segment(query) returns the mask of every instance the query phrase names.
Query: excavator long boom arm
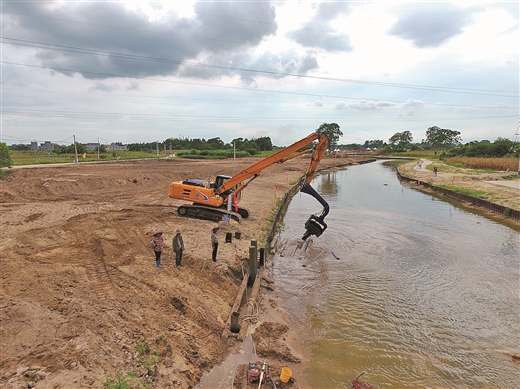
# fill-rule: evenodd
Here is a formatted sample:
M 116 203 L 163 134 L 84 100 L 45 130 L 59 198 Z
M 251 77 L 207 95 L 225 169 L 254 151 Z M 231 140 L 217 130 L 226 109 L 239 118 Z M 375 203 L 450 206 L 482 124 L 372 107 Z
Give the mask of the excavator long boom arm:
M 223 194 L 248 179 L 259 175 L 266 168 L 276 163 L 282 163 L 313 150 L 306 150 L 302 152 L 297 151 L 306 146 L 315 140 L 319 141 L 315 148 L 305 175 L 305 183 L 309 184 L 315 173 L 321 159 L 326 151 L 328 144 L 328 140 L 325 135 L 318 133 L 313 133 L 308 136 L 256 163 L 243 170 L 227 180 L 219 187 L 214 189 L 216 194 Z
M 330 210 L 326 201 L 311 187 L 310 183 L 328 146 L 328 139 L 323 133 L 315 132 L 266 158 L 259 161 L 231 177 L 224 175 L 218 175 L 214 181 L 195 179 L 190 179 L 179 182 L 171 182 L 169 188 L 169 197 L 186 201 L 192 201 L 193 205 L 182 205 L 177 209 L 178 215 L 213 220 L 220 220 L 226 215 L 238 221 L 249 216 L 249 211 L 244 208 L 237 208 L 241 193 L 263 170 L 276 163 L 282 163 L 306 153 L 312 153 L 308 167 L 296 186 L 302 192 L 311 195 L 323 205 L 323 211 L 318 215 L 312 215 L 305 224 L 306 232 L 302 239 L 307 239 L 310 235 L 320 236 L 327 227 L 324 220 Z M 233 204 L 235 205 L 235 212 L 230 212 Z M 309 149 L 305 150 L 306 145 L 313 144 Z
M 327 226 L 324 220 L 329 211 L 329 205 L 310 185 L 322 158 L 328 146 L 328 139 L 324 134 L 318 133 L 313 133 L 308 136 L 254 164 L 225 181 L 225 183 L 214 190 L 217 195 L 224 194 L 229 194 L 228 191 L 235 187 L 236 194 L 241 191 L 266 168 L 276 163 L 282 163 L 308 152 L 313 151 L 310 161 L 304 176 L 300 180 L 298 184 L 301 192 L 309 194 L 320 202 L 324 208 L 320 215 L 311 215 L 305 224 L 306 232 L 301 239 L 305 240 L 312 235 L 319 237 L 325 230 Z M 316 140 L 318 141 L 313 150 L 297 151 Z M 247 183 L 242 183 L 247 179 Z

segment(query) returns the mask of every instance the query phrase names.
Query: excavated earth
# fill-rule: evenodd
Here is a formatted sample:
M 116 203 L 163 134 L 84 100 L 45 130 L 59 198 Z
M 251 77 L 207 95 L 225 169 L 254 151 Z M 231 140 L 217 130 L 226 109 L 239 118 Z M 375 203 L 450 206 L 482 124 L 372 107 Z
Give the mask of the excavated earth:
M 221 337 L 237 294 L 252 240 L 257 240 L 261 246 L 277 199 L 283 196 L 306 168 L 309 159 L 299 158 L 267 168 L 243 193 L 242 206 L 250 210 L 251 216 L 240 224 L 221 223 L 218 259 L 216 264 L 211 262 L 210 231 L 214 222 L 179 217 L 175 209 L 185 202 L 168 198 L 168 183 L 191 178 L 209 179 L 219 174 L 231 175 L 257 162 L 256 158 L 214 161 L 173 159 L 164 159 L 11 169 L 0 183 L 1 235 L 0 352 L 0 388 L 97 388 L 110 387 L 185 388 L 194 387 L 204 374 L 227 357 L 238 340 Z M 299 359 L 288 347 L 280 344 L 281 323 L 271 323 L 268 316 L 257 324 L 262 337 L 257 337 L 260 352 L 281 364 Z M 156 267 L 150 243 L 152 232 L 161 228 L 165 241 L 162 270 Z M 181 268 L 175 268 L 171 240 L 177 228 L 181 230 L 186 247 Z M 324 159 L 319 168 L 351 164 L 351 159 Z M 225 244 L 226 232 L 234 236 L 238 230 L 241 238 Z M 298 387 L 292 379 L 285 387 Z
M 169 159 L 11 169 L 0 183 L 1 237 L 0 348 L 0 388 L 194 388 L 205 373 L 225 360 L 238 347 L 236 337 L 222 338 L 238 291 L 252 239 L 263 245 L 269 220 L 277 202 L 305 170 L 309 160 L 303 157 L 269 167 L 243 192 L 242 206 L 250 210 L 251 216 L 240 223 L 221 223 L 218 263 L 211 263 L 210 231 L 214 222 L 179 217 L 175 209 L 185 202 L 168 198 L 168 183 L 191 178 L 209 179 L 219 174 L 231 175 L 257 162 L 256 158 L 216 161 Z M 273 371 L 301 359 L 289 345 L 298 334 L 292 333 L 284 319 L 282 301 L 267 297 L 262 304 L 258 322 L 251 329 L 259 358 L 268 358 Z M 163 269 L 157 269 L 149 241 L 155 228 L 164 231 Z M 175 268 L 171 240 L 177 228 L 182 231 L 186 248 L 182 267 Z M 358 159 L 323 159 L 319 168 L 334 168 L 367 159 L 359 156 Z M 236 387 L 245 387 L 245 365 L 237 369 Z M 286 389 L 299 387 L 292 377 L 289 382 L 278 386 Z M 236 238 L 225 244 L 226 232 Z M 518 199 L 518 191 L 511 191 L 511 197 Z M 498 189 L 502 195 L 510 190 Z

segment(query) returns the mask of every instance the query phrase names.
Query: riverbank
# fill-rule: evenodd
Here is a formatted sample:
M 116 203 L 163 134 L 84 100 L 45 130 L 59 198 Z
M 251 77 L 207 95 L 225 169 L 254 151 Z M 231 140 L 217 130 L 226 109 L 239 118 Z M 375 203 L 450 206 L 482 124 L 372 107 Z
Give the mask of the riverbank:
M 170 199 L 167 194 L 169 182 L 191 178 L 202 178 L 239 171 L 259 160 L 252 158 L 217 161 L 173 159 L 73 165 L 12 170 L 0 183 L 0 201 L 2 233 L 1 255 L 0 334 L 3 340 L 0 361 L 0 387 L 68 388 L 72 385 L 84 388 L 102 388 L 117 382 L 156 388 L 189 388 L 198 383 L 203 374 L 223 361 L 236 345 L 235 338 L 222 339 L 221 335 L 240 284 L 244 260 L 248 258 L 250 241 L 263 242 L 268 230 L 267 220 L 274 211 L 277 201 L 292 187 L 310 160 L 302 157 L 269 167 L 245 190 L 241 206 L 251 209 L 251 217 L 239 224 L 224 223 L 219 233 L 221 241 L 217 264 L 211 262 L 210 232 L 213 222 L 178 217 L 176 209 L 183 202 Z M 269 331 L 271 324 L 263 324 L 263 347 L 267 354 L 279 348 L 286 333 L 276 324 L 277 331 Z M 164 231 L 165 244 L 162 269 L 157 269 L 149 242 L 155 229 Z M 186 248 L 182 267 L 175 268 L 171 240 L 177 228 L 181 230 Z M 326 159 L 320 163 L 320 168 L 353 163 L 364 159 Z M 225 234 L 241 232 L 241 238 L 225 244 Z
M 407 184 L 423 192 L 441 197 L 447 201 L 451 201 L 467 209 L 481 214 L 517 230 L 520 230 L 520 221 L 508 217 L 463 200 L 456 200 L 432 189 L 432 187 L 444 188 L 456 192 L 467 194 L 520 212 L 520 180 L 515 172 L 491 172 L 455 167 L 436 161 L 421 160 L 420 162 L 412 161 L 402 164 L 397 168 L 400 175 L 420 182 L 424 182 L 428 185 Z M 437 172 L 433 171 L 436 166 Z

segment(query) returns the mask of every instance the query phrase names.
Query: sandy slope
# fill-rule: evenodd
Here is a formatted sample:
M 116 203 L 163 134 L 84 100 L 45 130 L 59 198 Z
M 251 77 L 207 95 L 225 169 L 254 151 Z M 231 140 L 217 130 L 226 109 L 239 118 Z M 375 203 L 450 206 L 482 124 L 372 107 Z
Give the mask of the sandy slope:
M 119 375 L 135 385 L 145 383 L 151 388 L 187 388 L 196 384 L 204 372 L 224 359 L 236 340 L 220 338 L 238 289 L 243 260 L 247 259 L 251 239 L 263 241 L 266 220 L 278 197 L 283 196 L 308 163 L 308 159 L 298 159 L 270 167 L 247 188 L 241 205 L 250 209 L 252 215 L 240 225 L 226 224 L 220 231 L 219 261 L 216 265 L 211 262 L 210 230 L 213 222 L 180 218 L 175 209 L 183 202 L 170 199 L 167 194 L 169 182 L 189 178 L 206 178 L 220 174 L 233 174 L 233 161 L 185 161 L 177 159 L 91 164 L 13 170 L 2 183 L 0 190 L 1 232 L 0 357 L 0 388 L 72 388 L 101 388 L 108 377 L 115 378 Z M 162 269 L 157 269 L 149 243 L 152 231 L 158 228 L 163 230 L 166 243 Z M 186 248 L 182 268 L 175 268 L 171 242 L 175 229 L 182 229 Z M 240 230 L 241 238 L 225 244 L 225 233 Z M 237 171 L 255 163 L 257 159 L 237 160 Z M 320 166 L 338 163 L 327 159 Z

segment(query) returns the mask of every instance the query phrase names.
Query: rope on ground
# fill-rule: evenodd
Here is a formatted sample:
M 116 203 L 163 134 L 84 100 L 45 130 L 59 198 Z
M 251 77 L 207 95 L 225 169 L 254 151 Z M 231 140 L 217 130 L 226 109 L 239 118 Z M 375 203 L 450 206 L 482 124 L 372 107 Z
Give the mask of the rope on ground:
M 251 299 L 248 300 L 247 305 L 252 307 L 252 314 L 248 315 L 244 315 L 241 319 L 241 321 L 245 321 L 249 320 L 252 324 L 256 324 L 258 320 L 259 314 L 259 307 L 260 301 L 264 298 L 261 298 L 257 303 L 255 300 Z

